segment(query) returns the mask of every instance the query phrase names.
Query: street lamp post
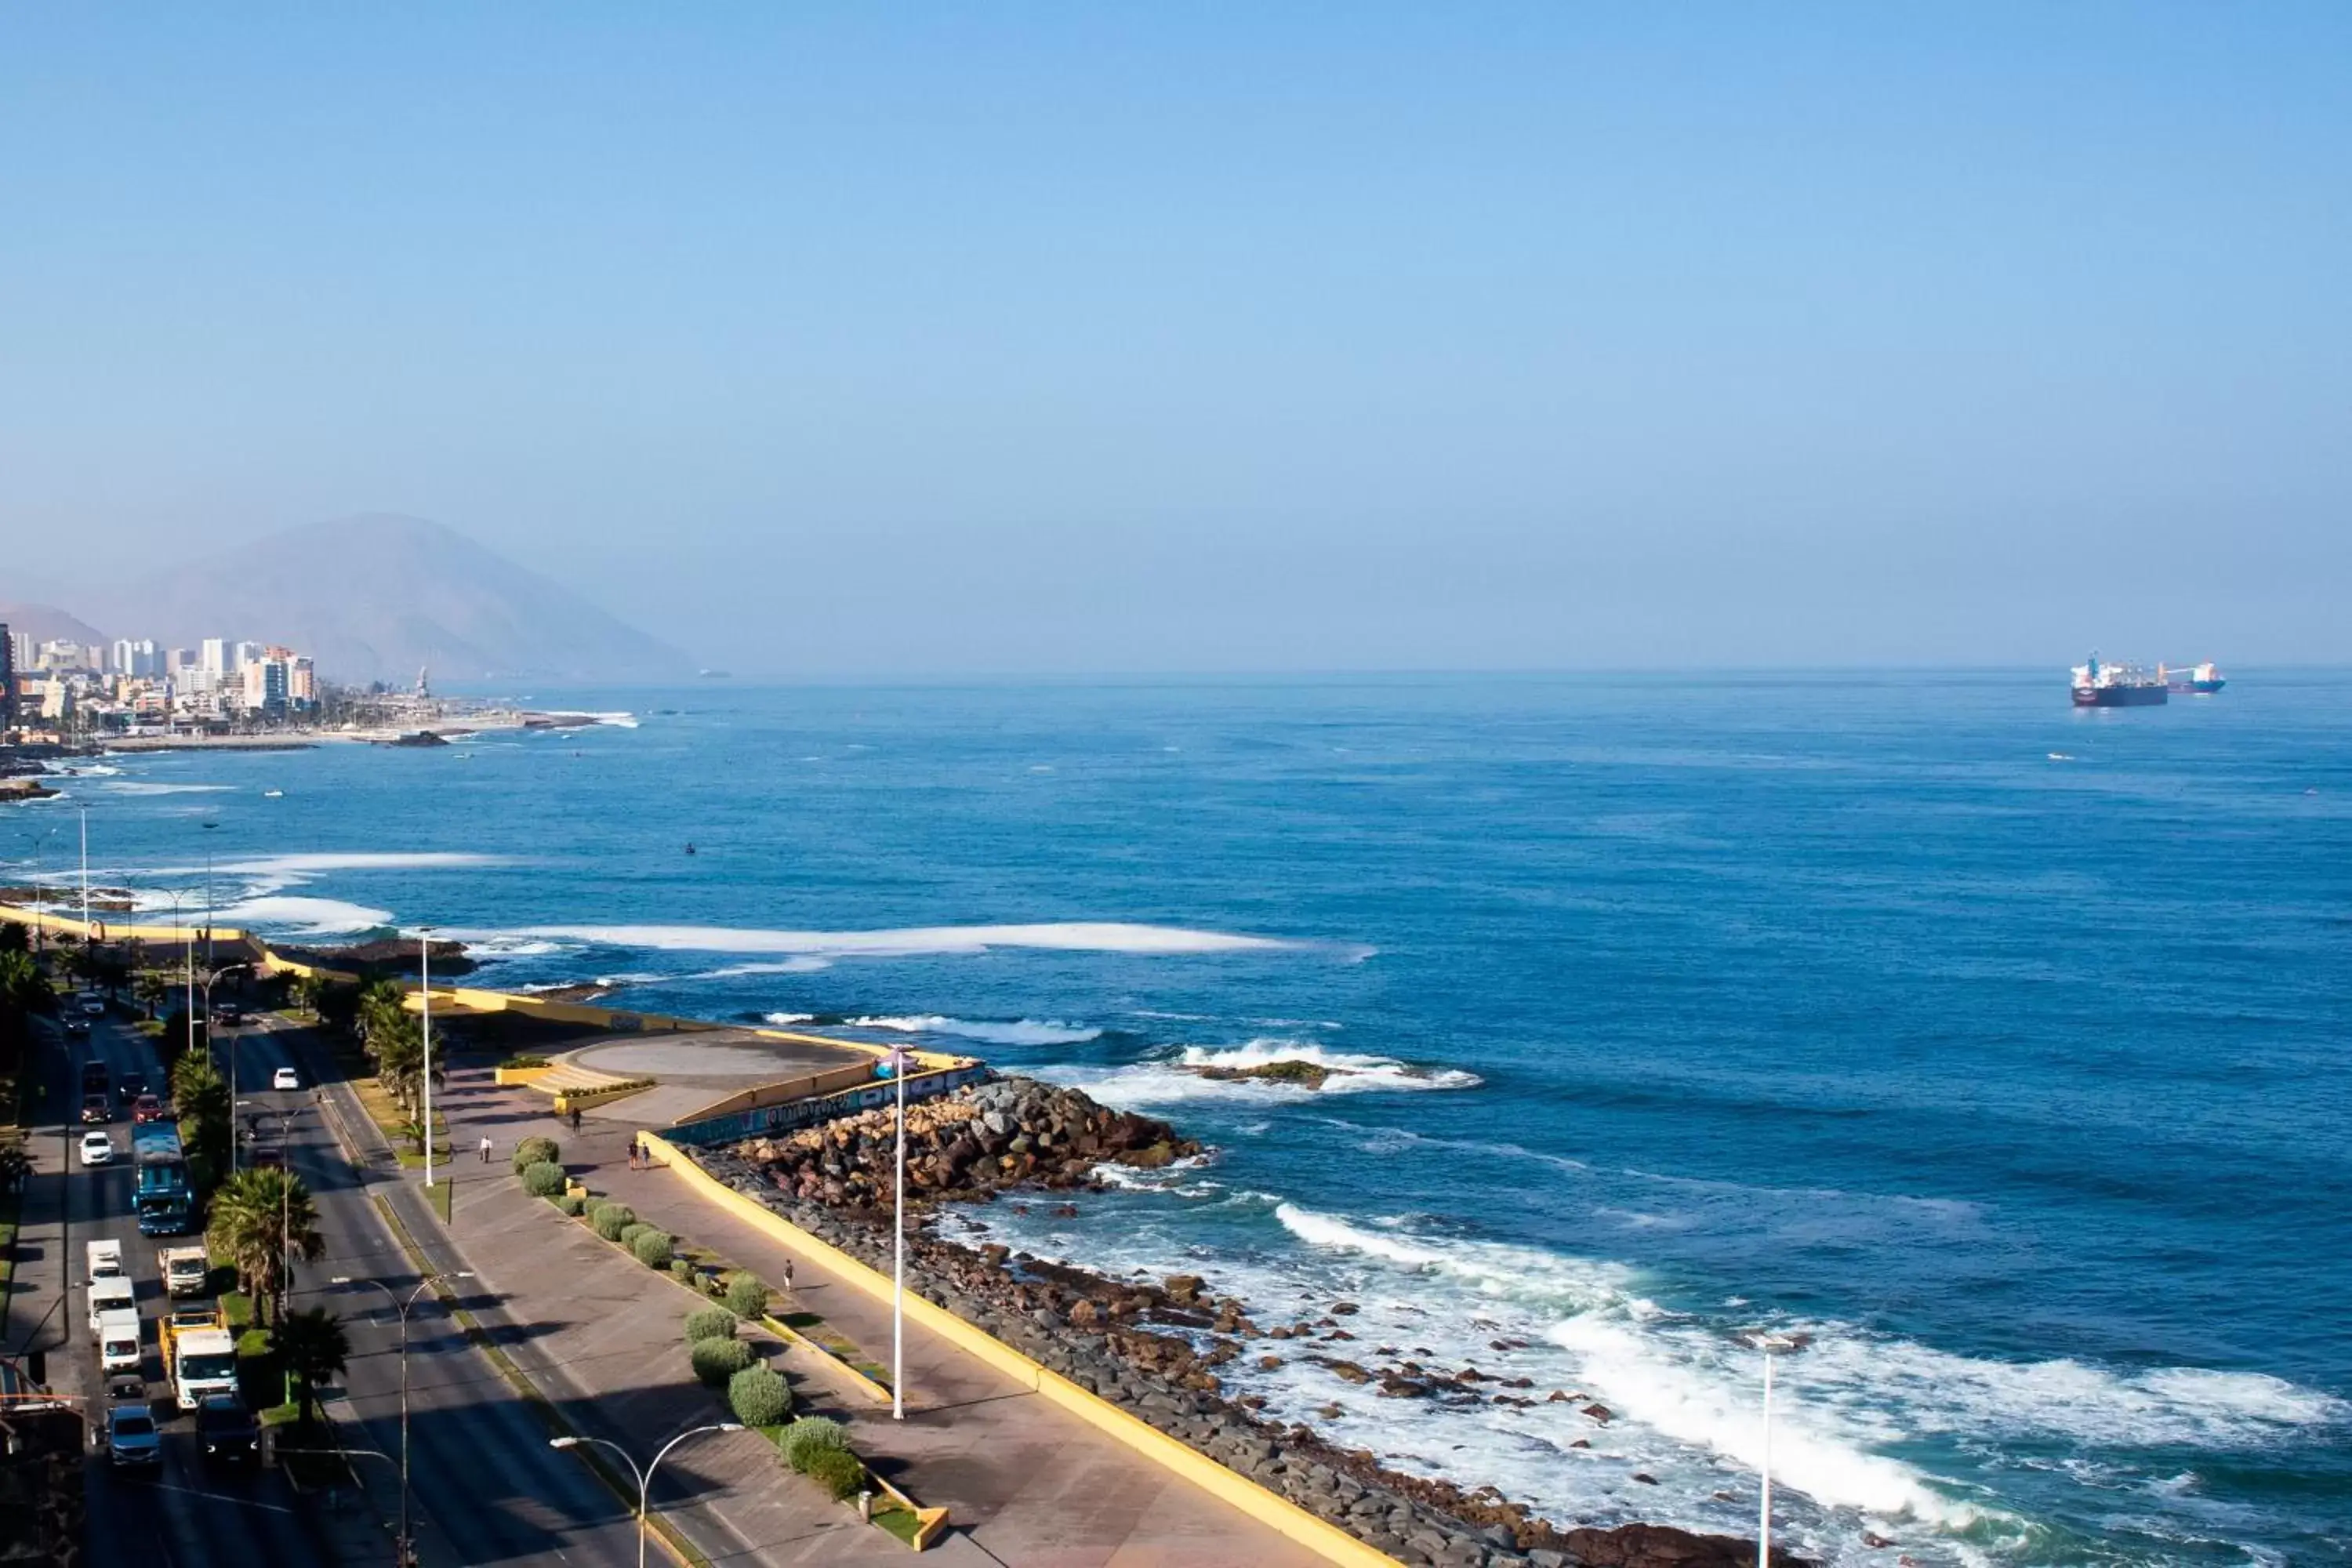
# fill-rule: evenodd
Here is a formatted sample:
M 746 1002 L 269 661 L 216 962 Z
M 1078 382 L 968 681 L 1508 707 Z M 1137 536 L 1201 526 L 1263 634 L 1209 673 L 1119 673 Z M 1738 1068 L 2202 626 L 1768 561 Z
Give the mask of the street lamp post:
M 206 1020 L 208 1054 L 217 1062 L 217 1053 L 212 1034 L 213 1017 L 212 994 L 214 985 L 218 980 L 239 971 L 250 971 L 250 963 L 236 963 L 210 973 L 204 985 L 205 1012 Z M 237 1085 L 236 1050 L 237 1037 L 232 1035 L 228 1087 L 234 1107 Z M 237 1170 L 236 1142 L 232 1131 L 231 1175 Z M 191 1024 L 191 1047 L 193 1043 L 193 1018 Z
M 419 927 L 421 1034 L 423 1058 L 423 1139 L 425 1157 L 425 1184 L 429 1189 L 435 1185 L 433 1153 L 434 1136 L 431 1089 L 432 1083 L 429 949 L 432 927 Z
M 677 1436 L 662 1447 L 650 1464 L 640 1469 L 627 1451 L 616 1444 L 596 1437 L 563 1436 L 550 1439 L 551 1447 L 567 1449 L 591 1443 L 618 1455 L 638 1481 L 640 1496 L 638 1511 L 639 1535 L 638 1568 L 645 1568 L 648 1529 L 648 1506 L 650 1481 L 658 1466 L 670 1451 L 689 1438 L 705 1433 L 742 1431 L 740 1423 L 724 1422 L 696 1426 Z
M 418 1298 L 436 1283 L 446 1280 L 473 1278 L 470 1270 L 425 1276 L 404 1300 L 381 1281 L 344 1276 L 332 1277 L 331 1282 L 337 1285 L 367 1285 L 381 1290 L 394 1305 L 400 1321 L 400 1519 L 396 1550 L 403 1568 L 414 1559 L 410 1514 L 408 1325 L 410 1311 Z
M 1803 1340 L 1760 1331 L 1742 1337 L 1765 1355 L 1764 1372 L 1758 1568 L 1769 1568 L 1771 1520 L 1771 1476 L 1770 1469 L 1773 1373 L 1774 1362 L 1780 1355 L 1802 1348 Z
M 905 1047 L 894 1047 L 888 1058 L 896 1091 L 896 1138 L 894 1194 L 893 1348 L 892 1382 L 892 1419 L 904 1420 L 903 1317 L 905 1256 L 906 1099 L 906 1070 L 910 1058 Z
M 209 834 L 219 826 L 218 821 L 207 821 L 201 825 L 205 833 L 205 915 L 204 934 L 206 954 L 206 968 L 213 967 L 214 953 L 213 937 L 214 917 L 213 861 L 213 843 Z

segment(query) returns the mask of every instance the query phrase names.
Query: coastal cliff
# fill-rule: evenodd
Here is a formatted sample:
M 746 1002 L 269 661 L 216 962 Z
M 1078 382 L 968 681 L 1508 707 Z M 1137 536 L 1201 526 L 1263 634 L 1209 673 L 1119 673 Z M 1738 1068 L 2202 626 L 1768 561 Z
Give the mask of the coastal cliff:
M 1562 1530 L 1498 1492 L 1386 1469 L 1372 1452 L 1338 1448 L 1306 1426 L 1265 1419 L 1263 1397 L 1226 1394 L 1217 1371 L 1242 1357 L 1350 1339 L 1339 1321 L 1356 1309 L 1338 1301 L 1321 1321 L 1261 1327 L 1241 1299 L 1215 1294 L 1200 1276 L 1172 1275 L 1156 1284 L 1110 1279 L 991 1244 L 973 1248 L 928 1233 L 920 1217 L 908 1241 L 908 1288 L 1073 1382 L 1404 1563 L 1509 1568 L 1740 1568 L 1756 1561 L 1755 1542 L 1647 1524 Z M 1098 1188 L 1094 1167 L 1106 1161 L 1153 1167 L 1202 1152 L 1165 1122 L 1102 1107 L 1077 1090 L 1012 1077 L 908 1108 L 908 1184 L 922 1202 L 989 1200 L 1034 1187 L 1050 1195 Z M 713 1176 L 833 1246 L 882 1270 L 889 1268 L 888 1196 L 895 1149 L 894 1113 L 885 1110 L 727 1151 L 688 1151 Z M 1530 1403 L 1475 1369 L 1429 1369 L 1409 1362 L 1373 1369 L 1308 1352 L 1342 1381 L 1376 1384 L 1386 1397 Z M 1610 1413 L 1591 1405 L 1586 1414 L 1604 1425 Z M 1794 1566 L 1803 1560 L 1776 1551 L 1774 1561 Z

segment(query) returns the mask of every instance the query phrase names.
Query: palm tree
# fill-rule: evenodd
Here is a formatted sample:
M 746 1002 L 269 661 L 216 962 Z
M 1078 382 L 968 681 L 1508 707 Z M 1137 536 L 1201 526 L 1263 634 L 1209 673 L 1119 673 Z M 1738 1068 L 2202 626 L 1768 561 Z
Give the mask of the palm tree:
M 299 1178 L 282 1169 L 247 1168 L 233 1173 L 214 1195 L 206 1234 L 208 1246 L 236 1267 L 241 1286 L 257 1299 L 268 1299 L 271 1322 L 279 1322 L 289 1263 L 292 1259 L 314 1260 L 325 1251 L 314 1203 Z
M 313 973 L 296 973 L 289 986 L 289 999 L 298 1009 L 310 1013 L 315 1020 L 320 1018 L 320 1003 L 327 984 L 320 976 Z
M 276 1344 L 285 1367 L 300 1380 L 299 1417 L 306 1426 L 310 1421 L 313 1396 L 318 1386 L 340 1374 L 345 1368 L 350 1352 L 349 1335 L 338 1319 L 324 1307 L 296 1311 L 279 1323 Z
M 170 996 L 173 989 L 162 973 L 152 970 L 140 970 L 133 982 L 134 995 L 149 1019 L 158 1016 L 161 1004 Z

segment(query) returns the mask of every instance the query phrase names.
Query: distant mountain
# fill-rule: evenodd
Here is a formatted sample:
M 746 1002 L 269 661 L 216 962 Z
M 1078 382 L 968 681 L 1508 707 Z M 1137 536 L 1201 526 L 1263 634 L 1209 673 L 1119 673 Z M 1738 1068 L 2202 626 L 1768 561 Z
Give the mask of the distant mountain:
M 409 681 L 425 666 L 439 679 L 518 679 L 641 680 L 692 674 L 693 660 L 562 587 L 436 522 L 406 516 L 372 513 L 298 528 L 127 584 L 106 607 L 111 625 L 172 646 L 194 647 L 207 636 L 281 643 L 313 655 L 322 677 L 341 681 Z
M 104 635 L 67 612 L 47 605 L 20 603 L 0 603 L 0 625 L 7 626 L 11 633 L 29 636 L 36 641 L 68 640 L 87 645 L 105 642 Z

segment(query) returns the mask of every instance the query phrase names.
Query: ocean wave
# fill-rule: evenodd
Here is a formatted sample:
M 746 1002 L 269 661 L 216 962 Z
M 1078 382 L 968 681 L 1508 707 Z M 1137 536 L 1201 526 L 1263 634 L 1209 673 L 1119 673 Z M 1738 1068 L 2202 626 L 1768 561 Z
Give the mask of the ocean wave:
M 484 939 L 465 941 L 467 956 L 483 961 L 552 955 L 568 950 L 560 943 L 530 939 L 491 937 Z M 436 936 L 449 933 L 436 931 Z
M 1187 1047 L 1179 1059 L 1181 1067 L 1242 1069 L 1294 1061 L 1324 1068 L 1328 1074 L 1317 1092 L 1325 1094 L 1391 1090 L 1439 1090 L 1477 1088 L 1485 1081 L 1477 1074 L 1462 1069 L 1421 1068 L 1389 1057 L 1333 1050 L 1316 1043 L 1275 1037 L 1262 1037 L 1233 1047 Z
M 318 937 L 352 933 L 390 924 L 393 919 L 389 911 L 334 900 L 290 896 L 267 896 L 244 900 L 215 910 L 215 919 L 217 924 L 275 933 Z
M 1267 1038 L 1235 1047 L 1187 1047 L 1174 1058 L 1150 1059 L 1113 1067 L 1064 1064 L 1035 1069 L 1038 1077 L 1080 1088 L 1102 1103 L 1125 1110 L 1191 1101 L 1266 1104 L 1353 1093 L 1446 1090 L 1477 1088 L 1484 1079 L 1463 1069 L 1417 1068 L 1391 1058 L 1329 1050 L 1313 1043 Z M 1328 1073 L 1318 1088 L 1284 1080 L 1209 1078 L 1193 1069 L 1205 1067 L 1241 1068 L 1288 1061 L 1324 1067 Z
M 761 1015 L 761 1020 L 772 1026 L 785 1026 L 812 1023 L 815 1020 L 816 1015 L 805 1013 L 772 1012 Z
M 97 787 L 107 793 L 132 796 L 158 796 L 215 793 L 234 793 L 234 786 L 214 784 L 160 783 L 128 780 L 118 780 L 100 784 Z
M 937 1015 L 894 1016 L 857 1016 L 844 1020 L 848 1025 L 902 1033 L 944 1035 L 1003 1046 L 1047 1046 L 1082 1043 L 1098 1038 L 1104 1032 L 1099 1027 L 1047 1020 L 968 1020 Z
M 788 931 L 686 925 L 585 925 L 524 928 L 514 934 L 556 940 L 673 951 L 731 953 L 796 953 L 835 957 L 903 957 L 975 953 L 995 949 L 1122 953 L 1150 956 L 1205 954 L 1294 949 L 1307 944 L 1282 940 L 1181 928 L 1117 922 L 1065 922 L 1043 924 L 978 925 L 849 931 Z

